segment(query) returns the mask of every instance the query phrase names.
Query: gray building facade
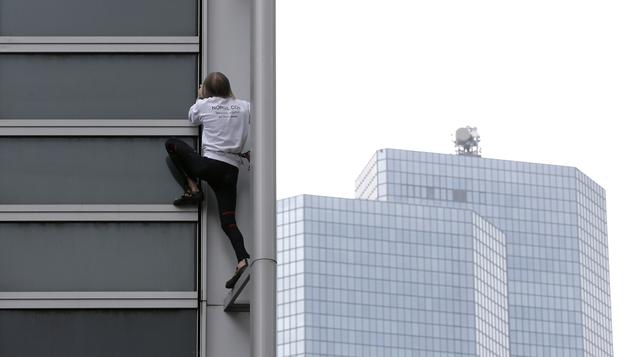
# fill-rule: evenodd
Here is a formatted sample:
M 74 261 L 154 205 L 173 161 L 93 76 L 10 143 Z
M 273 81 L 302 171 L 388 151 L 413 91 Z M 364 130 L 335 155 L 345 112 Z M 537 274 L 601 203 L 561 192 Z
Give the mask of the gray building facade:
M 381 205 L 408 205 L 409 218 L 416 211 L 433 214 L 430 210 L 436 207 L 473 212 L 505 235 L 507 292 L 501 306 L 506 314 L 488 314 L 492 316 L 507 316 L 508 356 L 612 356 L 611 316 L 609 288 L 605 190 L 577 169 L 569 167 L 489 159 L 474 157 L 386 149 L 376 152 L 356 181 L 356 199 L 347 202 L 374 202 Z M 331 213 L 334 208 L 330 205 L 323 217 L 332 227 L 345 218 Z M 415 352 L 407 355 L 460 355 L 459 351 L 436 350 L 426 354 Z M 302 235 L 306 236 L 309 224 L 317 224 L 305 213 L 301 218 Z M 475 275 L 477 291 L 486 281 L 487 275 L 483 272 Z M 365 216 L 347 224 L 371 224 Z M 418 241 L 428 242 L 432 234 L 421 232 Z M 394 258 L 383 253 L 377 259 L 383 262 Z M 492 348 L 489 355 L 501 355 L 501 350 Z M 301 279 L 307 292 L 307 271 Z M 280 237 L 279 252 L 287 251 Z M 419 219 L 440 219 L 436 216 L 425 215 Z M 390 284 L 378 286 L 383 291 L 388 291 Z M 356 239 L 347 234 L 342 236 L 345 241 Z M 439 320 L 423 320 L 437 325 Z M 281 299 L 284 288 L 283 284 L 279 288 Z M 305 308 L 310 298 L 304 295 Z M 380 347 L 386 345 L 385 340 L 379 340 Z M 340 270 L 349 271 L 348 263 Z M 305 269 L 308 256 L 304 250 Z M 379 214 L 374 207 L 370 215 Z M 307 240 L 301 239 L 306 248 Z M 422 263 L 427 265 L 431 258 Z M 379 224 L 385 228 L 385 221 Z
M 187 110 L 195 100 L 199 82 L 210 71 L 221 71 L 229 76 L 236 96 L 251 99 L 251 33 L 253 0 L 150 0 L 102 1 L 86 0 L 35 1 L 2 0 L 0 10 L 0 356 L 247 356 L 251 355 L 249 289 L 239 295 L 234 312 L 223 311 L 228 291 L 223 287 L 236 264 L 232 249 L 219 224 L 214 195 L 205 186 L 206 202 L 199 208 L 175 208 L 171 203 L 182 191 L 168 169 L 164 140 L 175 136 L 197 147 L 200 131 L 186 120 Z M 251 173 L 241 168 L 238 189 L 237 221 L 246 239 L 247 249 L 253 252 Z

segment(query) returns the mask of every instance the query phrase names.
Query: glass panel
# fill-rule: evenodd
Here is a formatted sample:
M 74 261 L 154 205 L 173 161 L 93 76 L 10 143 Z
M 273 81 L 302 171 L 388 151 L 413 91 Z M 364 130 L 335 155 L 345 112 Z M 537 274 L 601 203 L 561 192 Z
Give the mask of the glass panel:
M 0 310 L 0 352 L 1 356 L 98 357 L 142 357 L 146 356 L 153 357 L 196 356 L 197 344 L 197 310 Z
M 197 36 L 197 1 L 192 0 L 57 0 L 0 0 L 0 36 Z
M 185 118 L 190 105 L 194 102 L 197 85 L 197 62 L 195 54 L 1 54 L 0 63 L 0 119 L 168 119 Z
M 195 291 L 195 249 L 196 223 L 174 222 L 170 223 L 158 222 L 141 223 L 135 222 L 75 223 L 0 223 L 0 291 L 14 292 L 25 291 Z
M 0 203 L 5 204 L 170 204 L 183 190 L 173 177 L 169 169 L 167 156 L 164 145 L 165 138 L 159 137 L 0 137 Z M 181 138 L 193 146 L 195 138 Z
M 467 202 L 467 192 L 464 190 L 453 189 L 453 200 L 459 202 Z

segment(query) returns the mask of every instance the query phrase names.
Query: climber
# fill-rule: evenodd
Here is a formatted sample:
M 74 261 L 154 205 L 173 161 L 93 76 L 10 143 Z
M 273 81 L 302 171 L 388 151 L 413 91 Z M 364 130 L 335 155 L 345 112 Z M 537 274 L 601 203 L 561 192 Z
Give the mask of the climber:
M 186 182 L 184 193 L 172 203 L 176 206 L 198 205 L 205 198 L 196 181 L 200 179 L 207 182 L 215 194 L 218 205 L 220 221 L 223 230 L 231 242 L 238 262 L 233 276 L 226 282 L 225 288 L 232 289 L 244 270 L 248 267 L 250 257 L 244 246 L 244 240 L 236 222 L 236 198 L 239 168 L 245 159 L 250 160 L 249 152 L 242 152 L 248 138 L 250 119 L 250 103 L 235 98 L 228 79 L 223 73 L 213 72 L 207 76 L 198 90 L 198 98 L 189 110 L 188 117 L 191 123 L 202 125 L 202 157 L 186 143 L 176 138 L 169 138 L 164 145 L 173 163 Z

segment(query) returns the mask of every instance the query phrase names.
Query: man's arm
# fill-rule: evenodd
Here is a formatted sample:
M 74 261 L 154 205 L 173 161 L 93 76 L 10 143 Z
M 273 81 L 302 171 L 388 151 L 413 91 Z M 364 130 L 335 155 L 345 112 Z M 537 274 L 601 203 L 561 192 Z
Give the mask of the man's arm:
M 188 117 L 191 123 L 199 125 L 203 123 L 202 122 L 200 115 L 200 106 L 204 100 L 203 96 L 202 95 L 202 85 L 198 88 L 197 95 L 198 97 L 195 103 L 190 108 L 188 113 Z

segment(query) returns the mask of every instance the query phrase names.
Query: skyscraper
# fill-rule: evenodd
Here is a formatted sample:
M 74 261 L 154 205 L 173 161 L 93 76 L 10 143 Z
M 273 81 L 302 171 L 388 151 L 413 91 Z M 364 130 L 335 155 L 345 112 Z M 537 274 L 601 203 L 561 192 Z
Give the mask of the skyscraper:
M 269 174 L 275 143 L 267 133 L 273 126 L 275 99 L 274 57 L 275 9 L 274 1 L 194 0 L 136 0 L 114 1 L 88 0 L 1 0 L 0 13 L 0 356 L 94 356 L 146 357 L 179 356 L 274 356 L 274 253 L 261 247 L 273 247 L 273 220 L 275 204 L 269 197 L 253 204 L 253 197 L 274 196 L 274 175 Z M 255 259 L 251 272 L 260 285 L 233 296 L 225 286 L 237 262 L 220 223 L 215 196 L 203 181 L 206 199 L 200 207 L 175 208 L 171 203 L 183 191 L 170 172 L 164 142 L 176 136 L 196 149 L 199 145 L 199 128 L 187 121 L 187 112 L 196 99 L 200 81 L 211 71 L 224 71 L 238 97 L 252 101 L 254 121 L 252 171 L 239 169 L 237 224 L 244 230 L 248 250 Z M 269 206 L 254 215 L 250 207 Z M 261 294 L 261 299 L 250 298 L 250 293 Z
M 482 355 L 482 346 L 489 346 L 490 355 L 533 356 L 612 356 L 612 348 L 605 198 L 604 190 L 580 171 L 570 167 L 398 150 L 377 151 L 356 180 L 356 200 L 304 196 L 281 201 L 279 208 L 279 260 L 282 264 L 279 273 L 279 355 L 294 355 L 302 349 L 305 356 L 326 355 L 432 355 L 445 356 Z M 403 283 L 415 271 L 417 288 L 441 292 L 446 299 L 465 299 L 465 288 L 474 291 L 473 308 L 476 324 L 458 325 L 462 330 L 472 327 L 476 336 L 463 335 L 475 349 L 449 350 L 446 344 L 430 344 L 430 331 L 438 331 L 437 339 L 459 339 L 455 331 L 442 328 L 452 321 L 446 305 L 433 304 L 433 295 L 413 295 L 412 286 Z M 493 228 L 487 239 L 493 247 L 480 256 L 468 246 L 440 248 L 463 240 L 478 242 L 472 230 L 468 231 L 464 222 L 449 217 L 469 214 Z M 360 319 L 375 319 L 381 316 L 386 330 L 371 332 L 367 353 L 351 345 L 361 337 Z M 502 266 L 499 246 L 505 246 L 506 285 L 499 284 Z M 435 260 L 446 262 L 453 270 L 433 270 Z M 382 294 L 382 300 L 366 304 L 363 299 L 370 294 Z M 354 333 L 348 328 L 331 333 L 333 327 L 356 323 Z M 493 262 L 486 272 L 478 262 L 487 257 Z M 331 344 L 344 347 L 337 354 L 324 351 Z M 505 335 L 507 352 L 500 349 L 501 334 Z M 358 267 L 363 258 L 378 265 Z M 496 331 L 491 337 L 483 336 L 488 326 Z M 446 295 L 447 286 L 457 289 L 454 296 Z M 440 285 L 438 274 L 448 276 L 445 285 Z M 359 295 L 361 283 L 372 289 Z M 413 300 L 390 297 L 410 295 Z M 377 249 L 378 241 L 387 243 Z M 499 324 L 504 317 L 506 326 Z

